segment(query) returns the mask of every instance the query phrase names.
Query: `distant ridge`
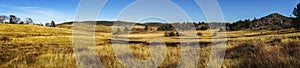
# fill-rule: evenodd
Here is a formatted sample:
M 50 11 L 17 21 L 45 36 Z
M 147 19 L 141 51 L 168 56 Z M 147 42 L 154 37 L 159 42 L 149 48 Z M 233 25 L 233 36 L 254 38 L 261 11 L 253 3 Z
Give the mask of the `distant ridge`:
M 131 22 L 118 21 L 79 21 L 82 22 L 87 22 L 85 23 L 92 22 L 96 22 L 96 25 L 102 25 L 111 26 L 115 23 L 117 22 L 118 23 L 133 23 Z M 73 24 L 75 22 L 65 22 L 63 23 L 57 25 L 69 24 Z
M 246 29 L 255 30 L 278 30 L 283 29 L 292 28 L 292 25 L 291 25 L 293 21 L 292 22 L 292 18 L 284 16 L 278 13 L 274 13 L 263 17 L 259 19 L 255 19 L 251 20 L 247 19 L 243 21 L 242 20 L 235 22 L 231 24 L 227 24 L 227 27 L 229 27 L 228 31 L 229 30 L 235 31 L 238 30 L 242 30 Z
M 256 18 L 252 20 L 248 19 L 244 20 L 240 20 L 232 23 L 227 23 L 226 25 L 227 29 L 226 30 L 232 31 L 243 30 L 247 30 L 245 29 L 252 30 L 278 30 L 283 29 L 292 28 L 292 26 L 293 18 L 284 16 L 278 13 L 273 13 L 266 16 L 262 17 L 258 19 L 256 19 Z M 100 25 L 111 26 L 115 23 L 130 23 L 138 25 L 143 25 L 143 26 L 147 25 L 148 26 L 152 26 L 156 27 L 168 24 L 170 23 L 151 22 L 143 23 L 128 22 L 122 21 L 96 21 L 97 23 L 95 24 Z M 203 26 L 203 23 L 204 22 L 199 23 L 191 22 L 188 23 L 195 23 L 195 25 L 200 26 Z M 66 23 L 58 24 L 59 25 L 67 24 L 71 24 L 74 22 L 64 22 Z M 94 21 L 81 21 L 84 22 L 96 22 Z M 206 23 L 204 23 L 204 24 L 208 24 Z M 208 25 L 204 25 L 206 26 Z M 200 28 L 202 27 L 198 27 Z

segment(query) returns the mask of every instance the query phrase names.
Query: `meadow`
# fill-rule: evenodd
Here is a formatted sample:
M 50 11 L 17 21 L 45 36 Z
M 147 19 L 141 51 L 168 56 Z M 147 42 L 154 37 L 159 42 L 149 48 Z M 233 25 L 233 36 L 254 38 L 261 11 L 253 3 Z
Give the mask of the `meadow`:
M 27 67 L 58 68 L 65 67 L 70 68 L 77 67 L 76 62 L 74 56 L 72 44 L 72 29 L 71 24 L 63 24 L 56 27 L 47 27 L 34 25 L 12 24 L 0 24 L 0 68 L 13 67 Z M 225 58 L 222 65 L 223 68 L 227 68 L 261 67 L 266 68 L 300 67 L 300 44 L 299 40 L 300 36 L 300 32 L 298 30 L 291 28 L 292 29 L 273 30 L 275 31 L 267 30 L 246 30 L 234 31 L 220 32 L 220 34 L 226 34 L 227 38 L 227 43 L 225 53 Z M 130 46 L 130 50 L 137 59 L 142 60 L 146 60 L 150 58 L 150 53 L 148 45 L 143 43 L 149 43 L 154 38 L 162 38 L 165 43 L 170 43 L 170 45 L 167 45 L 167 50 L 165 58 L 159 66 L 160 68 L 164 68 L 177 67 L 180 59 L 181 52 L 181 46 L 175 43 L 179 43 L 178 37 L 165 37 L 163 31 L 153 31 L 149 32 L 143 32 L 130 34 L 129 37 L 131 42 L 129 46 Z M 111 32 L 112 26 L 98 25 L 96 26 L 95 41 L 95 47 L 103 65 L 107 68 L 121 68 L 128 67 L 119 62 L 116 57 L 114 53 L 113 48 L 110 42 L 112 40 L 111 36 Z M 196 49 L 201 49 L 197 66 L 199 68 L 203 68 L 207 67 L 211 53 L 211 49 L 212 35 L 211 30 L 199 30 L 198 33 L 202 33 L 198 38 L 200 43 L 209 43 L 201 46 Z M 142 27 L 141 25 L 136 27 Z

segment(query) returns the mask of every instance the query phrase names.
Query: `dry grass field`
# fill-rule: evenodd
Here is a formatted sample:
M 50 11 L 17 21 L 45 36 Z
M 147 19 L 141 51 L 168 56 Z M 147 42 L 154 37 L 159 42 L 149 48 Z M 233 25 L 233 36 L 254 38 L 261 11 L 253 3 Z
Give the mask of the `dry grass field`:
M 72 34 L 71 25 L 66 24 L 55 27 L 47 27 L 32 25 L 4 24 L 0 24 L 0 68 L 13 67 L 21 68 L 26 67 L 58 68 L 66 67 L 69 68 L 77 67 L 73 52 L 72 43 Z M 300 32 L 294 29 L 284 29 L 275 31 L 261 30 L 253 31 L 249 30 L 222 32 L 220 34 L 227 34 L 227 45 L 225 59 L 221 67 L 235 68 L 254 67 L 273 68 L 294 67 L 300 67 L 300 44 L 299 40 L 300 36 Z M 111 37 L 111 26 L 98 25 L 96 28 L 96 41 L 95 39 L 96 45 L 95 47 L 100 57 L 102 63 L 105 67 L 110 68 L 121 68 L 126 67 L 118 61 L 113 51 L 113 47 L 110 43 Z M 129 38 L 133 41 L 140 41 L 148 43 L 155 38 L 161 38 L 167 43 L 175 43 L 179 42 L 178 37 L 164 37 L 164 32 L 157 31 L 155 32 L 151 32 L 135 33 L 130 35 Z M 164 68 L 176 67 L 179 63 L 181 46 L 177 46 L 167 45 L 167 53 L 165 58 L 159 67 Z M 131 43 L 130 45 L 131 51 L 135 57 L 136 57 L 140 60 L 147 60 L 150 56 L 149 46 L 145 44 L 141 43 Z M 200 57 L 197 66 L 198 68 L 202 68 L 206 67 L 209 60 L 211 48 L 211 44 L 207 44 L 207 45 L 196 48 L 201 50 L 199 57 Z M 198 37 L 200 41 L 196 42 L 212 42 L 211 39 L 212 35 L 210 30 L 203 31 L 199 31 L 204 35 Z

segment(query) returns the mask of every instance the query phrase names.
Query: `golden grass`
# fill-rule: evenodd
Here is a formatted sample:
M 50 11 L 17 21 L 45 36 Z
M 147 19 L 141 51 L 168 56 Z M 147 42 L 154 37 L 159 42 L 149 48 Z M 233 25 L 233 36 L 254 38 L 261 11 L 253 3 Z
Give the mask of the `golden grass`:
M 67 67 L 77 67 L 74 56 L 73 52 L 72 43 L 72 34 L 71 25 L 62 25 L 58 26 L 59 28 L 46 27 L 33 25 L 6 24 L 5 24 L 0 24 L 0 36 L 8 36 L 11 40 L 7 42 L 0 42 L 0 67 L 44 67 L 48 68 Z M 221 32 L 218 34 L 226 34 L 228 42 L 227 45 L 227 50 L 240 46 L 239 44 L 245 43 L 250 41 L 266 43 L 266 47 L 262 49 L 267 50 L 262 53 L 268 53 L 282 47 L 285 44 L 293 40 L 298 40 L 298 36 L 300 39 L 300 33 L 291 28 L 286 30 L 274 31 L 268 31 L 264 30 L 256 31 L 245 30 L 241 31 Z M 111 26 L 98 25 L 96 28 L 96 38 L 95 40 L 96 44 L 95 48 L 99 55 L 102 63 L 105 67 L 112 68 L 121 68 L 126 67 L 118 61 L 113 51 L 112 45 L 108 42 L 111 40 Z M 163 34 L 165 32 L 156 31 L 158 32 L 153 32 L 138 34 L 133 34 L 129 35 L 129 39 L 136 41 L 144 41 L 149 43 L 152 39 L 156 38 L 160 38 L 166 42 L 172 43 L 176 42 L 180 42 L 179 37 L 164 37 Z M 179 64 L 181 47 L 179 46 L 167 46 L 167 54 L 163 62 L 159 67 L 175 67 Z M 137 59 L 142 60 L 146 60 L 150 58 L 150 54 L 148 45 L 136 43 L 134 45 L 133 43 L 129 45 L 133 54 Z M 210 56 L 211 46 L 202 46 L 198 48 L 202 51 L 201 52 L 197 66 L 200 68 L 206 67 Z M 250 60 L 243 60 L 244 58 L 236 59 L 226 58 L 223 63 L 223 66 L 230 67 L 234 67 L 240 65 L 244 62 L 248 62 Z M 204 31 L 200 31 L 203 35 L 198 37 L 200 41 L 197 42 L 212 42 L 212 35 L 210 30 L 206 30 Z M 272 46 L 270 42 L 271 41 L 276 38 L 279 38 L 283 41 Z M 288 59 L 292 59 L 294 58 L 286 57 L 282 55 L 280 57 Z M 142 28 L 140 25 L 136 27 Z M 120 35 L 120 37 L 124 37 L 124 35 Z

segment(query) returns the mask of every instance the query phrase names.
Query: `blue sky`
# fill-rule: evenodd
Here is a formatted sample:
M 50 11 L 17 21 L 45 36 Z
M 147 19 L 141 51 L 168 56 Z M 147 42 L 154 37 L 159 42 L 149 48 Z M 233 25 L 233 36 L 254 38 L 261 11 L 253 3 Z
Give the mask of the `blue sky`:
M 35 23 L 44 23 L 49 22 L 53 20 L 57 22 L 63 22 L 72 21 L 74 18 L 75 14 L 78 4 L 81 1 L 77 0 L 1 0 L 0 3 L 0 15 L 7 15 L 7 16 L 11 14 L 15 15 L 21 18 L 22 19 L 28 18 L 28 17 L 33 19 Z M 259 18 L 267 15 L 273 13 L 279 13 L 288 16 L 292 15 L 292 11 L 295 6 L 300 2 L 299 0 L 218 0 L 218 2 L 221 8 L 226 22 L 233 22 L 242 19 L 253 19 L 254 17 Z M 104 6 L 103 10 L 99 16 L 99 20 L 117 20 L 117 18 L 120 13 L 126 6 L 135 1 L 136 0 L 109 0 L 105 6 Z M 197 22 L 200 21 L 206 21 L 206 20 L 201 10 L 198 6 L 194 1 L 195 0 L 170 0 L 176 4 L 186 12 L 192 19 L 192 20 Z

